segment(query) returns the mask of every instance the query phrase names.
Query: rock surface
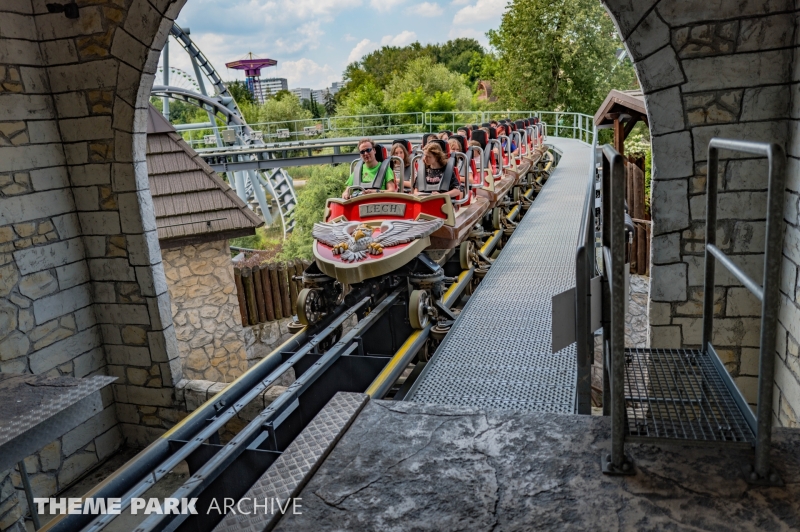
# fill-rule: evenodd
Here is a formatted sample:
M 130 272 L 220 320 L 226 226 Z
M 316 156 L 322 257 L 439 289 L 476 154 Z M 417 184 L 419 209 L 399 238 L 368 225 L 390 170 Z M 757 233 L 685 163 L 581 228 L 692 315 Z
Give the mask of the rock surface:
M 302 492 L 302 515 L 286 515 L 275 529 L 280 531 L 325 530 L 689 530 L 798 530 L 800 520 L 800 430 L 776 429 L 772 461 L 786 483 L 785 489 L 751 486 L 742 479 L 739 468 L 753 460 L 753 451 L 729 448 L 665 447 L 631 444 L 625 447 L 636 463 L 637 475 L 629 477 L 609 477 L 600 473 L 600 457 L 610 449 L 609 418 L 589 416 L 472 411 L 460 408 L 371 400 Z

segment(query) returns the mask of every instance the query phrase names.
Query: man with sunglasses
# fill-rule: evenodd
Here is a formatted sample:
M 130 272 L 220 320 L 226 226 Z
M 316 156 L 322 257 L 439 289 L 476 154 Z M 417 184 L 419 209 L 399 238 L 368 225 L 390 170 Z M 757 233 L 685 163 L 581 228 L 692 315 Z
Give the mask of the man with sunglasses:
M 392 192 L 397 189 L 391 167 L 387 164 L 381 164 L 376 157 L 376 150 L 374 141 L 368 138 L 364 138 L 359 141 L 358 147 L 361 158 L 361 161 L 356 166 L 353 174 L 348 177 L 345 190 L 342 195 L 342 199 L 349 199 L 351 195 L 350 187 L 357 186 L 363 188 L 365 193 L 371 193 L 380 190 L 386 190 Z M 383 179 L 378 183 L 380 170 L 383 170 Z M 355 173 L 359 174 L 356 179 Z

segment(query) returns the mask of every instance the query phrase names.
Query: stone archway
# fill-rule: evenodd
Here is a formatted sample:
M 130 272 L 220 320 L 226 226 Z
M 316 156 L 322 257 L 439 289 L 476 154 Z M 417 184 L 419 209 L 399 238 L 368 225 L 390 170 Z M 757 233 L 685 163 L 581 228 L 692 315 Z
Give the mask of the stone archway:
M 800 407 L 800 365 L 797 358 L 800 311 L 795 300 L 798 258 L 797 205 L 799 185 L 797 175 L 797 134 L 795 105 L 799 102 L 794 62 L 797 21 L 792 1 L 758 2 L 665 0 L 603 0 L 618 28 L 636 68 L 645 95 L 653 141 L 652 209 L 653 213 L 652 276 L 650 313 L 651 337 L 654 347 L 698 346 L 701 340 L 702 274 L 707 143 L 714 136 L 775 142 L 785 147 L 790 158 L 783 273 L 783 300 L 778 337 L 778 356 L 785 362 L 776 369 L 775 416 L 782 425 L 795 425 Z M 763 270 L 764 222 L 766 207 L 766 162 L 762 159 L 735 158 L 722 163 L 720 183 L 720 218 L 718 240 L 753 277 L 759 280 Z M 748 401 L 756 401 L 760 304 L 731 275 L 718 275 L 715 338 L 725 362 Z

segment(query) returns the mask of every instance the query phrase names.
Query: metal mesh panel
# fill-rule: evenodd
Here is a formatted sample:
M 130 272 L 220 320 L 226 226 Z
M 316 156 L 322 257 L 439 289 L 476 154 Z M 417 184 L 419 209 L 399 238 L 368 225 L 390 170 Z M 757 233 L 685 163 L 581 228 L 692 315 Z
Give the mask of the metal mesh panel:
M 754 444 L 754 436 L 733 398 L 718 373 L 711 359 L 712 355 L 697 350 L 677 349 L 625 349 L 625 360 L 626 440 L 686 440 Z
M 575 409 L 577 364 L 575 344 L 551 355 L 551 297 L 575 285 L 575 257 L 586 185 L 591 163 L 589 146 L 570 139 L 551 139 L 551 143 L 564 154 L 559 164 L 510 239 L 410 392 L 408 399 L 417 402 L 537 412 L 573 413 Z

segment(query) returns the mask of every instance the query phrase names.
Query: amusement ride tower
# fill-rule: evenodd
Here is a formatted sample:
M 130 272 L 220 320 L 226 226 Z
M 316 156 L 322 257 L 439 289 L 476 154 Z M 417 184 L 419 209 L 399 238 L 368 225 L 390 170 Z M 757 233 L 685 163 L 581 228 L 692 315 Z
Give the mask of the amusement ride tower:
M 261 69 L 264 68 L 277 65 L 277 61 L 272 59 L 264 59 L 254 58 L 251 51 L 247 58 L 234 61 L 226 64 L 227 68 L 245 71 L 245 84 L 257 102 L 263 103 L 264 99 L 264 95 L 261 84 Z

